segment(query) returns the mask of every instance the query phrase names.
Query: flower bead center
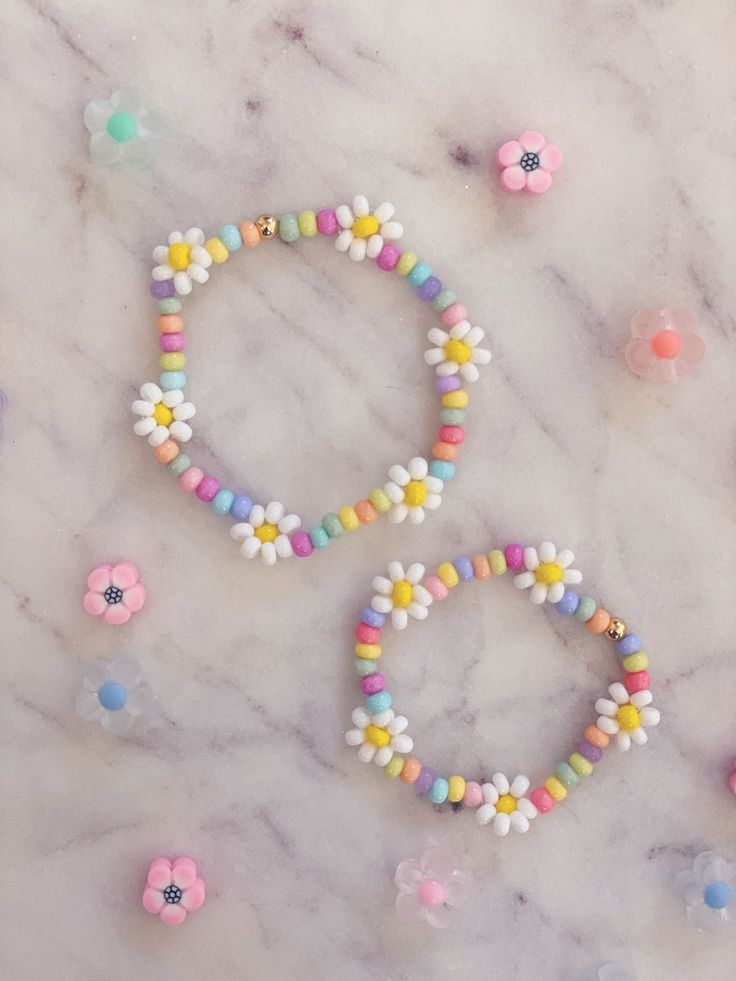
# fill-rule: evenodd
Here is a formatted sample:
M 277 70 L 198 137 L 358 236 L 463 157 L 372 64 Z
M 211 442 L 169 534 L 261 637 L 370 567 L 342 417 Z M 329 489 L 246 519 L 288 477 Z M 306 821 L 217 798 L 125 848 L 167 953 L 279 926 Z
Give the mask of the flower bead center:
M 410 507 L 418 507 L 422 505 L 426 499 L 427 491 L 422 481 L 412 480 L 406 485 L 404 494 L 406 505 Z
M 173 414 L 170 408 L 161 402 L 155 405 L 152 416 L 158 425 L 168 427 L 173 420 Z
M 365 737 L 367 742 L 379 748 L 388 745 L 390 739 L 390 735 L 386 730 L 374 725 L 369 725 L 365 731 Z
M 181 888 L 173 884 L 171 884 L 164 889 L 163 894 L 166 903 L 171 904 L 177 904 L 181 901 L 183 894 Z
M 549 585 L 553 584 L 562 580 L 563 576 L 563 569 L 557 562 L 542 563 L 535 571 L 535 577 L 538 583 Z
M 540 159 L 537 153 L 531 152 L 525 152 L 521 158 L 520 165 L 525 172 L 531 172 L 539 168 L 540 164 Z
M 412 585 L 406 580 L 401 580 L 394 584 L 392 592 L 392 600 L 394 607 L 405 609 L 411 603 L 413 591 Z
M 353 235 L 357 238 L 367 238 L 377 233 L 379 228 L 378 220 L 372 215 L 366 215 L 355 220 L 352 226 Z
M 185 242 L 179 242 L 171 245 L 168 251 L 168 261 L 170 266 L 176 271 L 181 271 L 186 269 L 190 263 L 191 259 L 191 249 Z
M 452 338 L 444 344 L 444 352 L 446 360 L 455 362 L 459 364 L 465 364 L 471 359 L 472 351 L 470 347 L 464 342 L 457 339 Z
M 277 537 L 279 533 L 277 525 L 269 523 L 265 523 L 254 530 L 255 537 L 259 539 L 262 543 L 273 542 Z
M 127 691 L 123 686 L 116 682 L 109 681 L 103 684 L 98 691 L 98 698 L 102 707 L 110 711 L 116 711 L 120 710 L 125 706 L 127 699 Z
M 108 604 L 114 605 L 120 603 L 123 598 L 123 592 L 118 586 L 109 586 L 104 592 L 104 598 Z
M 679 336 L 676 332 L 669 330 L 662 330 L 651 339 L 650 344 L 652 350 L 656 357 L 667 360 L 671 360 L 677 357 L 681 350 L 681 340 Z
M 640 719 L 639 712 L 635 706 L 627 704 L 619 707 L 617 713 L 617 719 L 621 728 L 625 731 L 631 731 L 639 727 L 640 723 Z
M 517 803 L 516 799 L 512 794 L 508 793 L 508 794 L 501 795 L 495 806 L 498 813 L 512 814 L 517 808 Z
M 445 885 L 441 882 L 435 879 L 426 879 L 421 885 L 418 890 L 417 897 L 422 906 L 429 907 L 436 907 L 444 903 L 447 897 L 447 890 Z
M 126 142 L 135 137 L 138 133 L 138 125 L 135 117 L 129 113 L 121 112 L 115 112 L 109 117 L 106 127 L 108 135 L 117 142 Z
M 730 902 L 733 896 L 733 891 L 730 885 L 724 881 L 718 881 L 708 885 L 704 891 L 704 902 L 709 907 L 717 910 L 724 909 Z

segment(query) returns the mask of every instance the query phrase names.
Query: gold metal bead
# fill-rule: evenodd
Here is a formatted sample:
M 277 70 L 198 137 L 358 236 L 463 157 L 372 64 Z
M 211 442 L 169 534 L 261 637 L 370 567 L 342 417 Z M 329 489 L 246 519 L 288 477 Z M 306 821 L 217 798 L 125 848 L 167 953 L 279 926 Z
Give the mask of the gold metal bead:
M 269 214 L 263 214 L 256 219 L 255 223 L 261 237 L 265 239 L 272 238 L 277 235 L 279 227 L 278 219 L 274 216 Z
M 607 636 L 614 641 L 619 641 L 626 635 L 627 627 L 626 622 L 617 617 L 611 617 L 609 625 L 606 631 Z

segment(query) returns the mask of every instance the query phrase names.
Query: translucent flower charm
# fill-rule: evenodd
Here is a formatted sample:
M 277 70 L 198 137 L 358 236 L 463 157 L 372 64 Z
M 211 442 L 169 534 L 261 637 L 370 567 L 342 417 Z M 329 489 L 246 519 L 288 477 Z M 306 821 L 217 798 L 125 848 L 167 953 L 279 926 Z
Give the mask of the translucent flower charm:
M 500 183 L 504 190 L 511 192 L 526 191 L 535 194 L 543 193 L 552 186 L 552 173 L 562 164 L 562 154 L 558 147 L 547 143 L 543 135 L 533 131 L 526 131 L 516 140 L 505 143 L 497 150 L 496 161 L 501 168 Z
M 437 509 L 441 503 L 441 492 L 444 485 L 442 480 L 428 474 L 428 465 L 425 459 L 416 457 L 409 461 L 408 469 L 400 465 L 395 465 L 389 469 L 390 482 L 383 487 L 393 506 L 388 513 L 389 521 L 397 524 L 403 522 L 407 517 L 412 524 L 422 523 L 425 518 L 425 511 Z
M 472 892 L 474 882 L 472 876 L 458 869 L 455 860 L 449 852 L 440 848 L 431 848 L 418 860 L 408 860 L 400 863 L 395 874 L 395 883 L 399 891 L 396 900 L 396 909 L 401 916 L 416 920 L 425 920 L 431 927 L 442 928 L 448 926 L 456 911 L 465 904 Z
M 155 383 L 147 382 L 140 389 L 140 399 L 134 401 L 131 406 L 132 413 L 139 417 L 133 428 L 136 435 L 147 437 L 149 444 L 155 447 L 159 446 L 170 438 L 182 443 L 190 440 L 192 436 L 192 428 L 188 423 L 197 412 L 193 403 L 185 401 L 183 391 L 179 389 L 168 390 L 164 392 Z
M 504 773 L 496 773 L 492 778 L 492 782 L 483 784 L 481 789 L 484 802 L 476 812 L 476 820 L 481 825 L 492 823 L 493 832 L 499 836 L 505 836 L 512 830 L 523 834 L 529 830 L 530 822 L 538 813 L 534 804 L 525 796 L 530 786 L 530 780 L 525 776 L 519 775 L 511 783 Z
M 397 561 L 392 561 L 388 567 L 389 578 L 378 576 L 374 578 L 372 584 L 377 594 L 372 598 L 371 607 L 378 612 L 391 615 L 392 624 L 395 629 L 402 630 L 406 628 L 409 616 L 420 621 L 427 617 L 428 609 L 432 602 L 432 595 L 420 584 L 425 572 L 425 567 L 419 563 L 414 563 L 405 571 L 403 565 Z
M 151 713 L 155 702 L 153 691 L 143 677 L 142 665 L 136 659 L 128 655 L 123 655 L 110 662 L 99 660 L 88 671 L 83 680 L 83 689 L 76 698 L 76 711 L 84 721 L 98 721 L 105 730 L 115 735 L 123 735 L 130 731 L 138 718 Z
M 107 165 L 121 163 L 137 166 L 142 166 L 149 162 L 151 157 L 150 141 L 159 136 L 163 129 L 162 118 L 155 112 L 141 107 L 137 94 L 131 89 L 123 89 L 113 93 L 109 100 L 95 99 L 86 106 L 84 114 L 85 125 L 91 134 L 89 146 L 91 155 L 95 162 Z
M 558 551 L 552 542 L 543 542 L 538 549 L 528 547 L 524 549 L 524 564 L 526 571 L 514 576 L 514 585 L 519 589 L 530 589 L 530 601 L 535 604 L 542 604 L 546 601 L 557 603 L 562 599 L 566 585 L 580 584 L 583 575 L 577 570 L 570 567 L 574 559 L 574 554 L 569 548 Z
M 187 914 L 201 908 L 205 899 L 205 882 L 199 877 L 196 864 L 191 858 L 185 857 L 177 858 L 173 863 L 168 859 L 160 857 L 153 860 L 149 867 L 146 885 L 142 897 L 142 903 L 145 910 L 154 915 L 158 915 L 163 923 L 174 926 L 181 924 L 186 918 Z
M 352 260 L 361 261 L 366 258 L 376 258 L 382 251 L 385 241 L 401 239 L 403 232 L 403 227 L 399 222 L 392 220 L 395 213 L 395 207 L 387 202 L 382 204 L 372 212 L 366 196 L 358 195 L 353 198 L 352 208 L 346 205 L 339 206 L 335 213 L 341 230 L 336 239 L 335 246 L 338 251 L 347 252 Z
M 730 862 L 715 852 L 704 852 L 696 857 L 691 871 L 683 871 L 677 877 L 676 886 L 680 896 L 685 902 L 688 918 L 694 922 L 699 929 L 704 930 L 716 929 L 733 919 L 736 914 L 736 900 L 734 896 L 736 885 L 736 864 Z
M 625 349 L 625 358 L 630 369 L 637 375 L 657 383 L 673 382 L 688 374 L 702 360 L 705 350 L 704 342 L 694 331 L 694 320 L 684 308 L 671 306 L 658 310 L 649 309 L 637 311 L 630 324 L 631 337 Z
M 628 751 L 632 744 L 643 745 L 649 740 L 644 727 L 656 726 L 660 720 L 660 712 L 651 705 L 653 697 L 650 691 L 646 689 L 630 694 L 622 682 L 615 682 L 608 687 L 609 699 L 601 698 L 596 701 L 595 710 L 600 714 L 597 721 L 598 728 L 610 736 L 615 736 L 617 747 L 623 751 Z
M 373 762 L 380 767 L 386 766 L 396 753 L 407 754 L 413 750 L 413 741 L 405 732 L 408 726 L 407 717 L 395 715 L 392 708 L 372 715 L 366 708 L 360 706 L 353 711 L 351 718 L 356 728 L 348 731 L 345 736 L 346 742 L 349 746 L 357 747 L 359 760 L 366 763 Z
M 86 611 L 94 616 L 101 616 L 106 623 L 121 625 L 125 623 L 143 607 L 147 595 L 136 566 L 130 560 L 114 564 L 104 564 L 97 567 L 89 574 L 87 581 L 88 590 L 85 594 L 83 604 Z

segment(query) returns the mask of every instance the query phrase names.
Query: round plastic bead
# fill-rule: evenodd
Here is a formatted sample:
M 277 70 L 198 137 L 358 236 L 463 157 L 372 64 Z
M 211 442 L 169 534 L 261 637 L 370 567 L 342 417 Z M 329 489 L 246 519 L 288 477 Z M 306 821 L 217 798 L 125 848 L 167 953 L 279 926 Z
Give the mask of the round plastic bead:
M 507 563 L 505 553 L 499 550 L 493 550 L 489 552 L 488 557 L 492 575 L 496 576 L 504 574 L 507 570 Z
M 445 562 L 440 565 L 437 570 L 437 575 L 441 582 L 448 588 L 453 588 L 459 583 L 460 579 L 456 569 L 451 563 Z
M 616 643 L 616 650 L 624 657 L 637 653 L 641 650 L 642 643 L 640 638 L 636 633 L 631 633 L 626 635 Z
M 474 577 L 480 581 L 483 581 L 491 577 L 491 570 L 489 561 L 485 555 L 478 555 L 473 557 L 472 561 Z
M 230 507 L 230 515 L 238 522 L 247 522 L 251 511 L 253 507 L 253 501 L 248 495 L 236 495 Z
M 444 325 L 451 328 L 467 318 L 468 314 L 468 310 L 460 303 L 455 303 L 444 311 L 441 318 Z
M 586 740 L 582 740 L 577 747 L 577 752 L 591 763 L 595 764 L 601 760 L 603 756 L 603 751 L 599 748 Z
M 177 352 L 182 351 L 185 345 L 184 335 L 181 333 L 162 333 L 159 338 L 159 346 L 162 351 L 167 352 Z
M 177 314 L 162 314 L 157 319 L 157 327 L 160 333 L 165 334 L 172 334 L 181 333 L 184 328 L 184 322 L 182 317 Z
M 438 576 L 431 576 L 425 579 L 423 584 L 435 601 L 436 600 L 440 601 L 447 598 L 448 594 L 448 587 L 442 582 Z
M 396 265 L 396 271 L 400 276 L 405 277 L 411 272 L 417 263 L 418 259 L 416 255 L 412 252 L 404 252 Z
M 643 670 L 638 672 L 628 673 L 624 679 L 624 683 L 627 691 L 631 694 L 648 689 L 650 685 L 650 677 L 647 671 Z
M 575 786 L 579 781 L 580 778 L 570 765 L 566 762 L 562 762 L 557 767 L 555 771 L 555 775 L 558 779 L 568 790 Z
M 178 297 L 168 297 L 158 301 L 158 309 L 160 313 L 166 315 L 179 313 L 182 308 L 182 304 Z
M 392 701 L 391 695 L 387 690 L 383 690 L 372 695 L 367 696 L 365 700 L 365 708 L 372 714 L 376 714 L 384 711 L 391 707 Z
M 371 502 L 367 499 L 363 499 L 355 504 L 354 509 L 357 516 L 361 524 L 369 524 L 376 520 L 378 516 L 378 512 Z
M 307 237 L 313 237 L 317 235 L 317 222 L 315 213 L 310 210 L 304 210 L 299 213 L 298 218 L 299 230 L 302 236 Z
M 332 236 L 338 232 L 339 226 L 335 211 L 331 209 L 322 209 L 317 214 L 317 227 L 320 234 L 328 236 Z
M 176 372 L 184 368 L 186 362 L 186 358 L 184 354 L 176 352 L 165 353 L 160 356 L 159 363 L 162 370 L 167 372 L 172 371 Z M 178 336 L 176 335 L 167 335 L 170 336 Z
M 459 775 L 452 775 L 448 781 L 448 790 L 447 799 L 452 803 L 458 803 L 463 800 L 465 792 L 465 781 L 463 777 Z
M 622 662 L 623 667 L 626 672 L 633 673 L 644 671 L 648 668 L 649 662 L 647 654 L 643 651 L 640 651 L 635 654 L 627 656 Z
M 375 672 L 364 678 L 361 683 L 361 689 L 365 695 L 372 695 L 384 690 L 386 683 L 384 675 L 379 672 Z
M 402 782 L 410 785 L 416 782 L 421 772 L 422 767 L 420 761 L 415 758 L 411 757 L 405 760 L 403 769 L 401 775 Z
M 569 764 L 579 776 L 588 776 L 592 774 L 593 770 L 592 764 L 578 752 L 572 753 L 568 759 Z
M 204 247 L 211 257 L 214 263 L 219 264 L 223 263 L 229 258 L 229 252 L 225 245 L 219 238 L 213 237 L 206 242 Z
M 433 299 L 442 291 L 442 283 L 436 276 L 429 276 L 421 285 L 417 290 L 417 295 L 421 301 L 426 302 Z
M 444 408 L 440 411 L 439 416 L 440 421 L 443 425 L 450 426 L 459 426 L 465 421 L 466 413 L 463 409 Z
M 398 755 L 394 755 L 384 768 L 384 773 L 387 778 L 392 779 L 398 778 L 401 774 L 404 767 L 404 759 Z
M 595 725 L 589 725 L 584 732 L 585 739 L 594 746 L 604 750 L 608 745 L 610 741 L 610 737 Z
M 461 388 L 446 393 L 442 395 L 441 400 L 442 405 L 447 408 L 464 409 L 468 403 L 468 392 Z
M 152 297 L 159 300 L 170 297 L 174 297 L 175 291 L 173 280 L 169 279 L 169 280 L 158 281 L 154 280 L 149 287 Z
M 456 375 L 436 375 L 434 381 L 435 390 L 442 395 L 461 389 L 462 385 L 460 378 Z
M 165 391 L 181 389 L 185 388 L 187 380 L 187 376 L 185 372 L 181 371 L 163 371 L 160 376 L 160 386 Z
M 243 244 L 248 248 L 253 248 L 260 244 L 261 238 L 258 228 L 255 222 L 247 219 L 239 224 L 239 230 Z
M 102 707 L 108 710 L 113 711 L 121 710 L 125 705 L 127 701 L 127 691 L 121 684 L 111 681 L 106 681 L 100 688 L 96 694 Z
M 432 269 L 427 263 L 421 262 L 417 262 L 413 267 L 407 278 L 408 282 L 415 287 L 419 287 L 432 275 Z
M 356 658 L 353 663 L 355 672 L 359 677 L 365 677 L 377 671 L 377 666 L 375 661 L 362 658 Z
M 456 470 L 455 464 L 448 461 L 434 459 L 429 463 L 429 471 L 430 475 L 436 477 L 444 482 L 448 482 L 454 478 Z
M 179 453 L 181 454 L 168 465 L 168 470 L 176 477 L 180 477 L 191 465 L 191 459 L 187 454 Z
M 529 799 L 540 813 L 547 813 L 553 809 L 555 805 L 554 799 L 546 788 L 542 787 L 536 787 L 529 794 Z
M 447 798 L 449 788 L 448 781 L 441 777 L 437 777 L 434 781 L 428 793 L 429 799 L 435 804 L 442 804 Z
M 455 426 L 441 425 L 438 436 L 439 434 L 440 441 L 454 445 L 463 444 L 465 437 L 464 429 L 460 426 Z
M 133 139 L 138 133 L 138 124 L 135 116 L 126 112 L 114 112 L 109 118 L 106 125 L 106 129 L 108 134 L 114 141 L 122 143 Z
M 598 608 L 586 624 L 587 629 L 593 633 L 600 634 L 606 631 L 610 622 L 610 614 L 605 610 Z
M 368 498 L 370 502 L 380 514 L 386 512 L 391 509 L 391 502 L 385 492 L 380 488 L 375 488 L 369 493 Z
M 350 506 L 343 506 L 338 513 L 338 517 L 343 527 L 348 531 L 353 531 L 360 527 L 360 521 L 354 508 Z
M 565 590 L 562 599 L 555 604 L 555 608 L 560 615 L 569 616 L 575 613 L 579 604 L 579 598 L 578 594 L 571 590 Z
M 310 556 L 315 550 L 309 535 L 306 531 L 300 530 L 295 532 L 290 536 L 290 540 L 294 554 L 301 558 Z
M 205 475 L 199 467 L 189 467 L 179 478 L 179 483 L 182 489 L 186 492 L 194 492 Z
M 242 238 L 239 230 L 234 224 L 227 224 L 220 229 L 219 233 L 219 238 L 230 253 L 238 250 L 242 247 Z
M 376 263 L 381 270 L 386 271 L 392 271 L 397 265 L 400 259 L 401 254 L 399 248 L 387 242 L 383 247 L 376 260 Z
M 445 288 L 440 291 L 432 300 L 432 309 L 441 313 L 457 301 L 456 295 L 452 290 Z
M 323 549 L 328 547 L 330 543 L 330 538 L 325 528 L 321 526 L 316 526 L 309 532 L 312 543 L 316 549 Z
M 196 489 L 196 494 L 199 499 L 206 503 L 211 503 L 214 499 L 220 488 L 220 483 L 215 477 L 208 475 L 202 478 Z
M 329 513 L 322 518 L 322 525 L 331 539 L 339 538 L 344 534 L 345 529 L 337 514 Z
M 170 464 L 179 455 L 180 451 L 178 444 L 171 439 L 167 439 L 154 450 L 154 456 L 161 464 Z
M 468 581 L 474 578 L 474 574 L 472 561 L 470 557 L 463 555 L 465 556 L 460 556 L 454 560 L 453 564 L 458 575 L 461 581 Z
M 359 621 L 355 629 L 355 635 L 357 640 L 362 643 L 373 644 L 380 643 L 381 637 L 381 632 L 380 628 L 370 626 L 363 621 Z
M 433 784 L 436 776 L 434 770 L 428 767 L 422 766 L 419 776 L 415 783 L 415 788 L 418 794 L 424 794 L 429 791 Z
M 230 510 L 235 498 L 234 492 L 226 489 L 220 489 L 212 500 L 212 508 L 215 513 L 222 516 L 229 514 Z
M 463 801 L 466 807 L 473 808 L 480 806 L 483 800 L 482 790 L 480 784 L 474 781 L 467 781 L 465 785 L 465 791 Z
M 279 220 L 279 233 L 282 240 L 287 243 L 291 243 L 300 238 L 301 234 L 297 216 L 290 213 L 281 216 Z
M 512 571 L 517 571 L 523 568 L 524 562 L 524 550 L 522 546 L 513 542 L 505 547 L 504 552 L 504 557 L 506 561 L 507 568 Z
M 581 597 L 577 608 L 574 614 L 575 618 L 581 622 L 585 623 L 588 622 L 595 612 L 597 608 L 597 604 L 594 598 L 585 596 L 586 597 Z
M 365 607 L 361 612 L 361 620 L 365 623 L 372 627 L 381 628 L 385 625 L 386 621 L 385 615 L 375 610 L 371 607 Z
M 544 787 L 557 803 L 565 799 L 567 795 L 567 790 L 564 784 L 555 776 L 549 776 L 544 783 Z

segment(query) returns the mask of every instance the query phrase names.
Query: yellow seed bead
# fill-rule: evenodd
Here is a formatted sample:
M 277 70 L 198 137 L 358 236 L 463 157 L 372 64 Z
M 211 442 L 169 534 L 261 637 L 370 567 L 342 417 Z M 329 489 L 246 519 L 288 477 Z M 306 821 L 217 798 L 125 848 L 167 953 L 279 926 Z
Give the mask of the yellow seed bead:
M 462 409 L 466 407 L 468 403 L 468 393 L 463 389 L 458 389 L 458 390 L 446 393 L 442 397 L 441 402 L 443 407 L 450 408 Z
M 501 795 L 495 805 L 498 813 L 512 814 L 517 808 L 516 798 L 512 794 L 508 793 L 507 794 Z
M 156 404 L 152 415 L 157 424 L 163 426 L 169 426 L 173 420 L 173 414 L 170 408 L 162 402 Z
M 544 787 L 557 802 L 564 800 L 567 795 L 567 790 L 560 780 L 553 776 L 550 776 L 544 783 Z
M 458 775 L 454 775 L 449 777 L 448 783 L 449 787 L 447 799 L 452 803 L 460 802 L 464 796 L 466 783 L 463 777 Z
M 367 238 L 377 233 L 379 229 L 379 222 L 372 214 L 357 218 L 353 223 L 352 228 L 353 233 L 356 238 Z
M 417 255 L 412 252 L 404 252 L 401 256 L 396 267 L 396 272 L 401 276 L 407 276 L 412 271 L 418 260 Z
M 175 271 L 181 271 L 187 268 L 191 260 L 190 254 L 191 254 L 190 246 L 183 242 L 178 242 L 169 246 L 168 255 L 168 262 Z
M 569 764 L 579 776 L 588 776 L 592 774 L 593 770 L 593 765 L 579 753 L 575 752 L 570 755 L 568 760 Z
M 448 588 L 452 588 L 458 584 L 459 580 L 459 576 L 454 566 L 451 563 L 447 562 L 441 564 L 437 569 L 437 575 L 444 585 Z
M 643 650 L 636 653 L 623 658 L 622 664 L 626 672 L 631 673 L 646 670 L 649 664 L 649 660 L 647 655 Z
M 344 528 L 349 531 L 353 531 L 360 527 L 360 521 L 354 507 L 350 506 L 344 506 L 339 510 L 338 515 L 340 521 Z
M 390 779 L 396 779 L 402 772 L 405 761 L 401 756 L 394 755 L 387 765 L 384 766 L 383 771 L 386 777 Z
M 205 248 L 215 263 L 223 263 L 229 258 L 229 251 L 221 240 L 217 238 L 211 238 L 205 244 Z
M 382 651 L 381 645 L 375 644 L 359 643 L 355 645 L 355 654 L 357 658 L 362 658 L 372 660 L 378 659 L 381 655 Z
M 491 569 L 493 575 L 501 575 L 505 573 L 507 569 L 506 560 L 503 551 L 494 549 L 489 553 L 488 557 Z
M 368 498 L 377 511 L 384 513 L 391 509 L 391 502 L 385 492 L 380 488 L 375 488 L 369 493 Z
M 186 361 L 184 354 L 176 352 L 178 353 L 164 353 L 160 358 L 160 366 L 163 371 L 178 371 L 184 368 Z
M 317 233 L 317 227 L 316 216 L 313 211 L 306 210 L 299 213 L 298 220 L 299 228 L 302 235 L 306 237 L 314 237 Z
M 365 731 L 365 738 L 367 742 L 379 748 L 388 745 L 391 737 L 385 729 L 370 724 Z
M 413 597 L 413 587 L 411 583 L 406 580 L 400 580 L 394 584 L 391 595 L 394 606 L 400 609 L 406 609 L 412 601 Z

